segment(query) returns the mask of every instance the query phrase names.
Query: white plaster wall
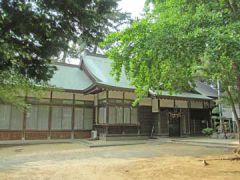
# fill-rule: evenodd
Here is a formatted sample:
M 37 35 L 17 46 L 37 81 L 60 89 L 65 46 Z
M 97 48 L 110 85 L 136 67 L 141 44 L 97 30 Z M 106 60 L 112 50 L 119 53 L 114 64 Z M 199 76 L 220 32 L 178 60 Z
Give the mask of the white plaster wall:
M 160 107 L 174 107 L 174 100 L 172 99 L 160 99 Z

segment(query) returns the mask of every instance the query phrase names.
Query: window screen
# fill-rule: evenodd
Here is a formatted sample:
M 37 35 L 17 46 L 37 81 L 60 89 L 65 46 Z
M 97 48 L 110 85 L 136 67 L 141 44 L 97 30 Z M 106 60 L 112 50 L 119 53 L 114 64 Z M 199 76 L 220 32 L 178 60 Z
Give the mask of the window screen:
M 71 126 L 72 118 L 72 107 L 63 107 L 62 110 L 62 129 L 69 130 L 70 130 L 72 125 Z
M 100 124 L 105 123 L 106 123 L 106 107 L 100 107 L 99 110 L 99 122 Z
M 20 130 L 22 129 L 23 121 L 23 110 L 19 108 L 12 106 L 11 110 L 11 114 L 10 127 L 11 130 Z
M 33 105 L 28 109 L 27 113 L 26 124 L 26 129 L 37 130 L 47 130 L 48 128 L 48 122 L 49 110 L 49 106 L 39 105 Z
M 117 124 L 122 124 L 123 122 L 123 107 L 116 107 L 117 111 Z
M 9 129 L 10 127 L 10 122 L 11 110 L 11 106 L 9 105 L 2 105 L 1 103 L 0 108 L 0 129 Z
M 131 108 L 131 124 L 138 124 L 138 108 Z
M 93 108 L 85 108 L 84 111 L 84 129 L 87 130 L 91 130 L 93 125 Z
M 115 124 L 116 122 L 116 108 L 114 106 L 110 106 L 109 109 L 109 124 Z
M 56 106 L 52 107 L 52 129 L 55 130 L 70 130 L 71 128 L 72 111 L 72 108 L 70 107 L 59 107 Z
M 75 108 L 75 118 L 74 129 L 77 130 L 83 129 L 83 108 Z
M 130 124 L 130 107 L 125 107 L 124 110 L 124 123 L 126 124 Z

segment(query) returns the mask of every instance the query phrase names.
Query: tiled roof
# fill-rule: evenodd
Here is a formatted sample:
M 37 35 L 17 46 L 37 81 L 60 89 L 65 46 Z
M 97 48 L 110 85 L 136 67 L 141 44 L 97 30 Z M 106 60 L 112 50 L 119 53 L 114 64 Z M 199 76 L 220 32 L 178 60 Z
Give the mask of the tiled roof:
M 134 90 L 134 86 L 132 86 L 130 82 L 127 78 L 123 70 L 119 81 L 117 81 L 112 77 L 111 72 L 111 66 L 112 60 L 109 59 L 101 55 L 96 55 L 86 54 L 82 56 L 82 57 L 80 66 L 74 65 L 56 64 L 58 70 L 55 73 L 50 81 L 50 85 L 55 85 L 56 87 L 61 88 L 68 90 L 74 90 L 85 91 L 90 88 L 96 86 L 107 87 L 111 88 L 118 89 Z M 212 98 L 208 98 L 216 96 L 216 90 L 205 84 L 201 82 L 196 82 L 196 87 L 195 89 L 196 93 L 186 92 L 179 94 L 174 94 L 172 95 L 165 91 L 161 91 L 161 96 L 177 97 L 182 98 L 201 99 L 205 99 L 209 100 Z M 156 93 L 150 91 L 150 95 L 156 96 Z
M 168 92 L 164 91 L 163 90 L 159 96 L 166 96 L 173 97 L 182 98 L 197 99 L 201 99 L 210 100 L 212 99 L 204 95 L 200 94 L 185 92 L 180 93 L 176 94 L 169 94 Z M 150 94 L 155 95 L 153 96 L 158 96 L 157 94 L 151 91 L 150 90 Z
M 89 78 L 83 70 L 81 70 L 79 66 L 75 65 L 57 64 L 56 65 L 57 69 L 54 74 L 52 78 L 49 82 L 50 85 L 53 85 L 57 87 L 58 88 L 62 88 L 68 90 L 75 90 L 82 91 L 89 87 L 92 83 L 91 79 Z
M 83 57 L 83 62 L 89 73 L 93 76 L 97 83 L 101 84 L 115 87 L 124 88 L 134 89 L 134 87 L 130 85 L 130 81 L 126 78 L 126 76 L 123 69 L 123 71 L 120 78 L 120 81 L 116 81 L 112 75 L 111 74 L 111 66 L 112 60 L 106 58 L 101 56 L 97 56 L 85 55 Z
M 111 66 L 112 60 L 100 55 L 96 56 L 87 54 L 85 54 L 82 58 L 84 65 L 89 73 L 95 80 L 99 85 L 106 85 L 111 87 L 120 88 L 134 89 L 134 86 L 131 85 L 129 80 L 127 79 L 123 69 L 120 79 L 121 80 L 117 82 L 111 75 Z M 184 93 L 172 95 L 164 91 L 162 93 L 163 96 L 181 97 L 199 99 L 212 99 L 205 96 L 207 95 L 200 93 L 204 91 L 204 87 L 199 84 L 197 84 L 198 91 L 202 90 L 201 92 L 193 93 L 184 92 Z M 154 93 L 150 91 L 150 94 L 154 95 Z
M 196 91 L 201 94 L 206 95 L 204 96 L 216 98 L 218 97 L 217 90 L 213 88 L 209 85 L 205 83 L 200 81 L 196 81 L 195 84 L 196 82 L 196 87 L 194 88 L 195 90 Z

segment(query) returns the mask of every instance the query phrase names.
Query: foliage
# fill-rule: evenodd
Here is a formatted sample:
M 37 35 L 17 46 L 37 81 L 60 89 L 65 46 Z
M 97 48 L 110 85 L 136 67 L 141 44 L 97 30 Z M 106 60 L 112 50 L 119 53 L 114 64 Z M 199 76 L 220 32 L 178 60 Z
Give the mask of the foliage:
M 211 128 L 204 128 L 202 131 L 203 135 L 207 136 L 211 136 L 214 132 L 215 131 Z
M 22 0 L 24 1 L 14 0 L 10 1 L 6 0 L 1 0 L 0 5 L 0 70 L 7 70 L 14 67 L 16 71 L 38 81 L 43 80 L 48 80 L 52 75 L 55 69 L 51 64 L 50 66 L 51 59 L 59 57 L 59 53 L 66 52 L 71 48 L 69 44 L 85 43 L 87 47 L 93 47 L 97 42 L 101 41 L 106 34 L 117 25 L 126 19 L 126 15 L 117 10 L 117 0 L 70 0 L 58 1 L 36 0 Z
M 239 76 L 240 58 L 240 2 L 236 0 L 215 0 L 211 1 L 201 0 L 149 0 L 152 4 L 152 10 L 148 9 L 144 18 L 137 22 L 133 23 L 131 27 L 127 28 L 120 32 L 110 34 L 104 41 L 103 46 L 110 47 L 106 53 L 108 57 L 114 60 L 113 67 L 113 73 L 118 80 L 121 73 L 121 69 L 124 67 L 127 76 L 135 87 L 140 98 L 147 95 L 148 91 L 152 90 L 160 94 L 163 89 L 173 93 L 189 90 L 194 86 L 194 80 L 199 77 L 213 81 L 221 79 L 222 88 L 227 89 L 229 86 L 236 87 L 236 83 Z
M 93 49 L 96 44 L 104 38 L 106 34 L 116 29 L 118 25 L 125 23 L 128 19 L 128 14 L 122 13 L 117 9 L 117 4 L 118 0 L 63 0 L 59 1 L 37 0 L 0 0 L 0 74 L 1 78 L 0 87 L 1 88 L 0 95 L 1 100 L 9 100 L 16 95 L 20 89 L 32 87 L 35 82 L 38 88 L 39 84 L 43 84 L 49 80 L 52 76 L 56 67 L 51 64 L 52 60 L 59 59 L 60 53 L 68 54 L 68 56 L 76 56 L 76 51 L 78 51 L 80 46 L 85 48 Z M 12 89 L 13 87 L 18 89 Z
M 47 89 L 52 88 L 46 83 L 37 83 L 37 84 L 33 81 L 22 76 L 23 75 L 17 74 L 13 71 L 2 71 L 0 74 L 0 85 L 1 83 L 0 90 L 0 104 L 6 103 L 15 105 L 16 106 L 22 107 L 26 106 L 25 99 L 26 94 L 30 94 L 36 97 L 41 97 Z

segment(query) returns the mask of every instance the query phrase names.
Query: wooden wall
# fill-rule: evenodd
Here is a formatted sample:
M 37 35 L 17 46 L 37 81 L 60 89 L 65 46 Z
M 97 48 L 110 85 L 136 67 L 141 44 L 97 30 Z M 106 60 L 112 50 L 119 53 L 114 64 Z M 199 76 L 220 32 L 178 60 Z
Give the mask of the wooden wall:
M 139 115 L 140 129 L 140 134 L 147 135 L 151 135 L 152 125 L 153 127 L 154 121 L 153 122 L 154 117 L 152 111 L 152 107 L 146 106 L 140 106 L 139 109 L 139 113 L 138 117 Z
M 160 108 L 159 113 L 154 113 L 154 123 L 155 129 L 154 133 L 155 135 L 164 136 L 168 136 L 169 134 L 169 112 L 173 112 L 173 109 L 171 108 Z M 180 135 L 182 136 L 186 136 L 190 135 L 190 118 L 189 109 L 184 108 L 182 109 L 178 109 L 179 113 L 181 113 L 180 122 Z
M 0 140 L 34 139 L 60 139 L 79 138 L 83 138 L 90 137 L 90 132 L 93 127 L 94 116 L 93 95 L 85 95 L 76 93 L 58 92 L 51 92 L 44 95 L 40 100 L 30 95 L 26 99 L 27 104 L 28 103 L 32 105 L 28 108 L 24 108 L 20 109 L 10 105 L 2 104 L 0 106 Z

